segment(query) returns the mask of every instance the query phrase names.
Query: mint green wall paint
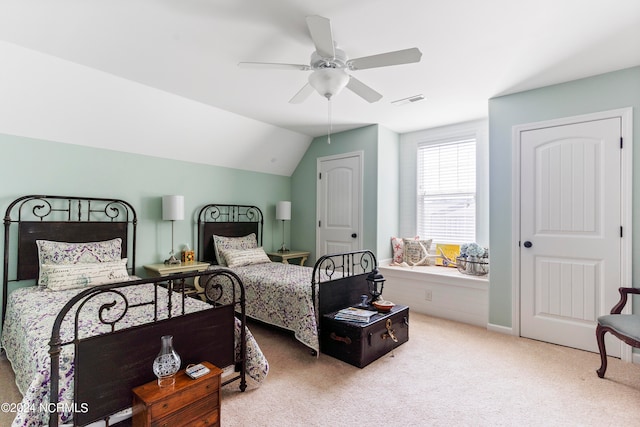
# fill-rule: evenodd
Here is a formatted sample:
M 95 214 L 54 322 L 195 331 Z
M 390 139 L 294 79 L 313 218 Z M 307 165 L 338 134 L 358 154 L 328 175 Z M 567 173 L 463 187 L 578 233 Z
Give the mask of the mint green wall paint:
M 378 223 L 377 228 L 377 256 L 379 261 L 390 259 L 392 255 L 390 237 L 399 235 L 399 216 L 400 162 L 400 136 L 394 132 L 379 125 L 378 149 L 377 198 Z
M 197 243 L 196 220 L 197 211 L 207 203 L 232 203 L 256 205 L 263 211 L 265 223 L 263 245 L 267 251 L 279 246 L 282 238 L 281 224 L 275 220 L 275 205 L 278 200 L 290 200 L 290 178 L 286 177 L 172 160 L 0 134 L 0 152 L 4 161 L 0 173 L 0 179 L 3 184 L 0 190 L 0 209 L 4 213 L 10 202 L 25 194 L 71 195 L 120 198 L 132 203 L 138 215 L 138 248 L 136 256 L 137 274 L 143 274 L 143 264 L 159 262 L 167 258 L 171 247 L 171 224 L 161 220 L 161 196 L 172 194 L 180 194 L 185 196 L 185 221 L 175 221 L 175 248 L 178 252 L 186 242 L 194 249 Z
M 640 140 L 640 66 L 592 77 L 492 99 L 489 102 L 490 163 L 490 233 L 491 263 L 489 303 L 489 323 L 497 325 L 511 327 L 512 306 L 511 227 L 512 190 L 511 185 L 512 151 L 512 129 L 514 125 L 629 107 L 634 107 L 633 136 L 636 145 Z M 640 218 L 637 214 L 637 210 L 640 206 L 640 174 L 634 174 L 633 181 L 633 229 L 633 241 L 640 237 Z M 633 166 L 640 165 L 640 150 L 634 150 Z M 633 252 L 633 260 L 638 258 L 638 246 L 634 245 Z M 635 274 L 632 282 L 637 285 Z
M 376 247 L 377 197 L 377 175 L 378 155 L 377 151 L 378 131 L 378 125 L 372 125 L 331 135 L 331 144 L 327 144 L 327 136 L 315 138 L 291 177 L 292 216 L 291 225 L 291 245 L 292 249 L 307 250 L 312 252 L 307 265 L 312 265 L 316 258 L 315 250 L 316 244 L 316 199 L 317 177 L 317 158 L 358 151 L 364 151 L 363 192 L 363 225 L 364 235 L 363 242 L 364 248 L 375 251 Z

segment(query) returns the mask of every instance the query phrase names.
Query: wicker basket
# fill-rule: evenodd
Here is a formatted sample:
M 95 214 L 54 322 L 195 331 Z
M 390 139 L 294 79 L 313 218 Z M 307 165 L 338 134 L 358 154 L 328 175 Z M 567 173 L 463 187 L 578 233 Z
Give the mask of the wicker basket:
M 482 276 L 488 274 L 489 270 L 489 263 L 488 258 L 466 257 L 456 257 L 456 264 L 457 268 L 461 273 L 469 275 Z

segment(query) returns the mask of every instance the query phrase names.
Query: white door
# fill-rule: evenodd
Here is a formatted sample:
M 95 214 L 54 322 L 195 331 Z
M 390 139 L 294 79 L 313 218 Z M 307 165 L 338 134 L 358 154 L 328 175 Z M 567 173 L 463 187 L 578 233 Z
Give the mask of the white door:
M 362 165 L 363 153 L 359 152 L 336 156 L 325 157 L 318 159 L 317 212 L 317 257 L 330 254 L 352 251 L 361 249 L 362 243 Z
M 521 163 L 520 291 L 521 336 L 581 349 L 597 352 L 595 329 L 597 317 L 610 311 L 620 297 L 617 290 L 621 283 L 622 224 L 621 219 L 621 119 L 617 117 L 522 131 L 520 138 Z M 620 355 L 620 345 L 612 342 L 606 347 L 610 355 Z

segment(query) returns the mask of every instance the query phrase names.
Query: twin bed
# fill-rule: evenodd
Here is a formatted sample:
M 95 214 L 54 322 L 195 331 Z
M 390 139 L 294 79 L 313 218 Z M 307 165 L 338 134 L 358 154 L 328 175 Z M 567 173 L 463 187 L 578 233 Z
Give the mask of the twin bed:
M 228 238 L 232 247 L 252 232 L 256 238 L 247 245 L 252 258 L 262 242 L 262 213 L 257 207 L 237 205 L 206 205 L 198 214 L 198 245 L 201 260 L 215 264 L 210 270 L 148 279 L 134 277 L 137 233 L 137 215 L 132 206 L 124 200 L 36 195 L 18 198 L 7 207 L 5 222 L 2 320 L 2 346 L 16 374 L 16 382 L 24 398 L 13 426 L 101 423 L 108 426 L 130 416 L 131 388 L 155 379 L 151 366 L 159 350 L 161 335 L 173 335 L 175 348 L 182 358 L 182 366 L 206 360 L 232 373 L 222 380 L 225 385 L 238 380 L 241 392 L 247 388 L 247 378 L 259 384 L 268 374 L 268 363 L 246 325 L 246 316 L 293 331 L 297 339 L 314 351 L 319 352 L 318 327 L 320 315 L 358 301 L 360 295 L 367 292 L 366 274 L 376 267 L 372 252 L 364 251 L 321 257 L 313 268 L 267 262 L 246 264 L 246 250 L 223 248 L 212 243 L 220 237 Z M 199 290 L 197 298 L 186 296 L 184 284 L 194 282 Z M 223 252 L 231 266 L 219 267 Z
M 201 260 L 216 266 L 228 267 L 241 278 L 246 290 L 246 315 L 254 319 L 293 332 L 296 339 L 305 345 L 316 355 L 320 350 L 319 337 L 319 320 L 322 315 L 361 301 L 360 295 L 369 293 L 366 275 L 377 267 L 374 253 L 365 250 L 324 256 L 318 259 L 313 267 L 271 262 L 261 247 L 264 221 L 262 211 L 256 206 L 245 205 L 209 204 L 200 209 L 198 216 L 198 250 Z

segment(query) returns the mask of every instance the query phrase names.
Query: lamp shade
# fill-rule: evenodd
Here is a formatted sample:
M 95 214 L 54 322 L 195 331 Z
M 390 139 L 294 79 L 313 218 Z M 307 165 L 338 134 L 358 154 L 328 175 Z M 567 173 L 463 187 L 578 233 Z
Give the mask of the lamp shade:
M 321 95 L 329 99 L 334 95 L 338 94 L 347 84 L 349 81 L 349 76 L 343 69 L 327 68 L 323 68 L 316 70 L 310 74 L 308 79 L 311 86 Z
M 279 201 L 276 206 L 276 219 L 279 220 L 290 220 L 291 218 L 291 202 L 289 201 Z
M 170 195 L 162 197 L 162 220 L 184 220 L 184 197 L 180 195 Z

